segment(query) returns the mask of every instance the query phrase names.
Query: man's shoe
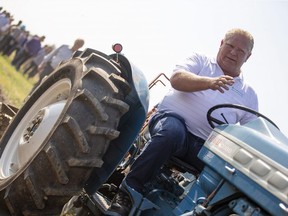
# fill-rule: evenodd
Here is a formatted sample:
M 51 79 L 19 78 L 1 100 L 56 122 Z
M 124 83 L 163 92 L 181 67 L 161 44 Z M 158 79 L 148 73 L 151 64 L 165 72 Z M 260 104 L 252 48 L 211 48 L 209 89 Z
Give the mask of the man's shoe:
M 115 212 L 122 216 L 126 216 L 130 214 L 129 213 L 132 207 L 132 202 L 128 194 L 122 190 L 119 190 L 118 192 L 113 199 L 111 205 L 109 209 L 110 211 Z

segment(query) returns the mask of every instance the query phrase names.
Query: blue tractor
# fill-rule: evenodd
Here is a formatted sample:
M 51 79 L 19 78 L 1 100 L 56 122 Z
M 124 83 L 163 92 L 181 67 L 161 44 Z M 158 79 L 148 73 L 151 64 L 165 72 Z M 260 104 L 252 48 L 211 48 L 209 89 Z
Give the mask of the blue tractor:
M 115 53 L 110 55 L 91 49 L 75 53 L 72 59 L 60 64 L 57 69 L 42 82 L 27 98 L 23 106 L 16 111 L 5 131 L 1 133 L 0 152 L 0 212 L 2 216 L 19 215 L 118 215 L 108 209 L 129 167 L 150 138 L 147 128 L 149 100 L 149 88 L 156 83 L 148 85 L 142 72 L 121 53 L 121 44 L 115 44 L 114 49 Z M 129 216 L 182 216 L 195 215 L 210 216 L 243 215 L 260 216 L 265 215 L 288 216 L 288 139 L 269 118 L 257 112 L 235 104 L 219 104 L 208 111 L 207 120 L 213 129 L 198 156 L 205 164 L 205 168 L 200 172 L 190 165 L 174 157 L 164 165 L 154 179 L 146 185 L 146 194 L 140 194 L 124 183 L 121 184 L 129 194 L 133 204 Z M 252 113 L 258 117 L 245 125 L 228 124 L 212 116 L 216 109 L 234 109 Z

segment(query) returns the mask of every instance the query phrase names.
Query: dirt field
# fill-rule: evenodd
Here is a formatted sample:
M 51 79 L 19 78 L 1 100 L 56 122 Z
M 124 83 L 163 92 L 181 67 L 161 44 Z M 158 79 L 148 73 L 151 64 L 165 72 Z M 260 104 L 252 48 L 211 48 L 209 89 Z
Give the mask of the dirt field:
M 7 99 L 6 99 L 4 94 L 3 93 L 1 89 L 1 86 L 0 88 L 0 102 L 4 102 L 7 103 Z

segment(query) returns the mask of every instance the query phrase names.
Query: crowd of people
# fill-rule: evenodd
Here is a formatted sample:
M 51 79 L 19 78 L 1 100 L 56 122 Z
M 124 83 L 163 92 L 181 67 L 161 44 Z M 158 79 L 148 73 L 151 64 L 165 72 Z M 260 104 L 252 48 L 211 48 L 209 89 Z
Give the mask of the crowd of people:
M 10 57 L 11 59 L 11 65 L 14 66 L 17 71 L 21 72 L 27 76 L 27 78 L 31 78 L 37 76 L 38 80 L 34 85 L 33 89 L 37 87 L 41 82 L 44 77 L 48 75 L 57 67 L 59 63 L 72 57 L 73 53 L 79 49 L 84 46 L 84 40 L 80 38 L 76 39 L 73 45 L 71 46 L 64 44 L 58 47 L 53 44 L 45 44 L 45 36 L 41 36 L 36 34 L 32 34 L 25 26 L 22 20 L 16 21 L 11 13 L 1 7 L 0 8 L 0 55 Z

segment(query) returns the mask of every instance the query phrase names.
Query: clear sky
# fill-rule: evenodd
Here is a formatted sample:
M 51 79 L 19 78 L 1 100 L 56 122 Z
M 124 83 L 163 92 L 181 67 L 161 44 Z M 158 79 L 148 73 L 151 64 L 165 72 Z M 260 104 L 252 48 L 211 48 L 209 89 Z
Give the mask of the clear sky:
M 273 120 L 288 137 L 288 83 L 288 0 L 164 0 L 53 0 L 1 0 L 0 5 L 13 14 L 16 20 L 22 20 L 31 33 L 46 36 L 46 43 L 58 45 L 65 44 L 72 44 L 77 37 L 82 37 L 86 42 L 84 48 L 88 47 L 102 51 L 108 54 L 112 53 L 111 47 L 113 43 L 119 42 L 123 44 L 123 53 L 146 74 L 148 82 L 152 81 L 158 74 L 164 73 L 170 76 L 172 69 L 178 61 L 194 52 L 204 53 L 212 56 L 216 54 L 224 34 L 228 30 L 235 27 L 244 28 L 253 34 L 255 41 L 255 46 L 252 55 L 243 68 L 244 77 L 254 88 L 258 92 L 260 112 Z

